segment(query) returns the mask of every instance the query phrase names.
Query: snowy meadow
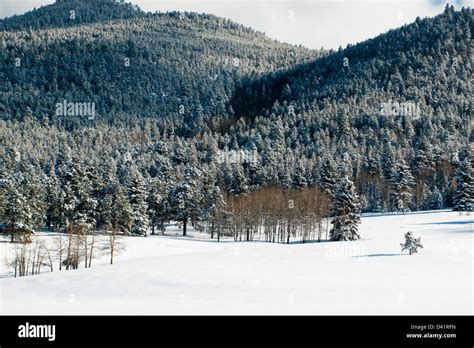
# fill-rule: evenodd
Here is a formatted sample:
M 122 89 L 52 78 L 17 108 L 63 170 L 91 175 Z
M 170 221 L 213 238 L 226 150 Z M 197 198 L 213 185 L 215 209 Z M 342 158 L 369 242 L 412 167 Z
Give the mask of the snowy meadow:
M 145 237 L 122 237 L 121 248 L 111 266 L 108 250 L 98 248 L 91 268 L 84 269 L 82 264 L 77 270 L 48 272 L 47 266 L 40 275 L 12 278 L 12 269 L 3 262 L 0 271 L 0 313 L 10 315 L 21 314 L 284 314 L 332 315 L 337 314 L 418 314 L 473 314 L 473 214 L 443 210 L 400 214 L 363 214 L 359 228 L 360 239 L 356 241 L 326 241 L 306 243 L 269 243 L 262 240 L 235 242 L 233 238 L 223 237 L 220 242 L 206 234 L 190 229 L 185 238 L 177 226 L 169 226 L 164 234 Z M 424 248 L 413 255 L 401 251 L 401 244 L 407 231 L 420 238 Z M 15 245 L 4 239 L 0 244 L 0 254 L 9 256 Z M 38 238 L 52 242 L 54 235 L 40 233 Z M 97 237 L 97 246 L 107 242 Z

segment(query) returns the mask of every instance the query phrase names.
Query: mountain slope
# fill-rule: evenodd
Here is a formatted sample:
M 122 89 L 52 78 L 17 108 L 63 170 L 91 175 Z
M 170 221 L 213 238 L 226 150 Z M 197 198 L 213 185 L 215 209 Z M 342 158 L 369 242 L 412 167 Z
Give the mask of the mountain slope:
M 380 102 L 392 99 L 417 101 L 432 109 L 440 107 L 454 111 L 462 106 L 470 92 L 469 79 L 472 75 L 472 32 L 474 28 L 473 10 L 468 8 L 457 11 L 448 6 L 444 13 L 434 18 L 418 19 L 413 23 L 391 31 L 356 45 L 349 45 L 346 49 L 335 52 L 313 62 L 295 67 L 287 71 L 279 71 L 252 81 L 248 80 L 237 92 L 232 103 L 238 116 L 254 117 L 264 109 L 270 109 L 276 101 L 293 101 L 303 109 L 311 109 L 310 105 L 317 104 L 319 109 L 324 108 L 327 101 L 334 101 L 367 106 L 367 112 L 376 113 L 380 108 Z M 248 99 L 248 95 L 254 95 L 253 101 Z
M 467 164 L 470 120 L 472 109 L 471 93 L 473 12 L 470 8 L 457 11 L 448 6 L 442 15 L 422 20 L 337 52 L 326 54 L 275 42 L 261 34 L 224 19 L 191 13 L 169 13 L 55 29 L 3 33 L 1 58 L 8 63 L 0 66 L 0 114 L 0 131 L 12 168 L 16 168 L 17 154 L 36 168 L 33 172 L 50 173 L 58 158 L 69 157 L 57 149 L 69 149 L 85 167 L 106 168 L 112 162 L 118 166 L 103 176 L 105 183 L 113 178 L 125 186 L 130 168 L 157 182 L 168 179 L 172 182 L 166 189 L 174 187 L 190 168 L 203 168 L 227 193 L 247 192 L 269 185 L 295 189 L 333 183 L 346 176 L 353 180 L 360 195 L 363 211 L 400 211 L 452 207 L 461 186 L 458 173 Z M 98 114 L 95 119 L 55 115 L 55 103 L 65 100 L 72 102 L 95 102 Z M 222 163 L 220 156 L 229 150 L 248 150 L 258 155 L 256 163 Z M 381 106 L 393 103 L 415 103 L 421 112 L 414 114 L 399 112 L 384 114 Z M 13 64 L 20 57 L 21 66 Z M 129 58 L 130 66 L 123 64 Z M 44 122 L 31 122 L 35 118 Z
M 8 31 L 4 33 L 2 42 L 5 48 L 0 54 L 0 60 L 6 62 L 0 68 L 0 75 L 5 82 L 0 89 L 0 102 L 4 111 L 2 117 L 6 119 L 21 118 L 27 108 L 31 109 L 34 118 L 60 122 L 65 120 L 55 120 L 55 104 L 65 99 L 70 102 L 94 102 L 100 119 L 106 120 L 129 119 L 136 117 L 170 117 L 174 122 L 187 116 L 184 132 L 193 132 L 193 123 L 199 118 L 223 117 L 229 115 L 228 100 L 233 93 L 235 82 L 247 75 L 257 76 L 262 73 L 289 67 L 317 57 L 318 52 L 273 41 L 262 34 L 227 20 L 210 15 L 201 15 L 193 13 L 168 13 L 164 14 L 150 14 L 134 18 L 44 30 Z M 114 8 L 124 6 L 108 2 L 107 6 Z M 42 18 L 43 12 L 38 10 L 32 14 Z M 86 121 L 67 119 L 67 123 L 77 123 Z M 21 65 L 15 66 L 18 57 Z M 63 3 L 52 5 L 62 7 Z
M 83 24 L 119 19 L 124 19 L 145 16 L 145 13 L 136 6 L 121 1 L 109 0 L 57 0 L 54 4 L 41 7 L 19 16 L 14 16 L 0 20 L 0 30 L 15 30 L 42 29 L 73 26 Z

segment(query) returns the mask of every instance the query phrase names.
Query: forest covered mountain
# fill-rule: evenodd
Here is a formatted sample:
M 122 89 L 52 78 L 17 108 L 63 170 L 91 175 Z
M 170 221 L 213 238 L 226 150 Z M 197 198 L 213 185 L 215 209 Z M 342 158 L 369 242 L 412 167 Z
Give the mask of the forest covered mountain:
M 210 15 L 201 15 L 194 13 L 144 13 L 128 5 L 108 0 L 92 1 L 68 0 L 45 7 L 22 16 L 8 18 L 0 22 L 0 27 L 7 28 L 2 37 L 3 49 L 0 54 L 2 80 L 0 105 L 3 110 L 2 119 L 21 118 L 26 108 L 30 108 L 35 119 L 57 123 L 65 120 L 55 120 L 55 104 L 64 100 L 90 102 L 95 103 L 98 120 L 108 121 L 112 120 L 151 117 L 171 120 L 176 124 L 187 115 L 184 133 L 190 131 L 198 118 L 225 117 L 233 112 L 229 108 L 229 99 L 234 92 L 235 83 L 244 76 L 254 76 L 271 71 L 290 67 L 302 62 L 314 59 L 319 56 L 319 52 L 276 42 L 259 33 L 227 20 Z M 16 30 L 24 27 L 24 23 L 41 23 L 41 29 Z M 88 119 L 67 119 L 69 123 L 80 123 Z M 69 11 L 76 11 L 74 19 L 70 19 Z
M 221 226 L 222 233 L 240 235 L 262 225 L 262 215 L 270 227 L 283 226 L 281 219 L 288 220 L 288 236 L 310 231 L 332 210 L 343 211 L 349 199 L 353 216 L 362 211 L 401 211 L 453 207 L 459 210 L 472 210 L 474 193 L 469 145 L 472 107 L 472 50 L 473 12 L 468 7 L 456 12 L 450 5 L 436 18 L 418 19 L 413 23 L 338 51 L 316 51 L 277 42 L 257 32 L 219 17 L 189 13 L 146 14 L 122 4 L 105 0 L 96 9 L 90 1 L 69 0 L 24 15 L 2 20 L 0 87 L 0 132 L 2 140 L 2 220 L 7 226 L 12 215 L 19 216 L 22 226 L 64 228 L 72 224 L 99 228 L 112 222 L 129 228 L 134 234 L 144 234 L 171 219 Z M 67 5 L 78 2 L 98 13 L 75 25 L 50 18 L 55 9 L 67 16 Z M 57 114 L 57 107 L 65 100 L 72 103 L 93 103 L 98 117 Z M 300 216 L 295 222 L 293 211 L 286 209 L 289 196 L 297 202 Z M 228 151 L 247 156 L 244 161 L 228 155 Z M 21 29 L 33 17 L 36 28 Z
M 319 158 L 329 157 L 338 161 L 346 157 L 350 173 L 369 202 L 380 201 L 380 195 L 385 196 L 385 209 L 389 209 L 390 188 L 382 189 L 378 177 L 390 187 L 394 168 L 408 165 L 414 175 L 412 187 L 417 192 L 414 197 L 418 205 L 440 187 L 443 192 L 443 206 L 453 204 L 450 191 L 454 189 L 453 175 L 457 164 L 468 156 L 473 138 L 471 126 L 472 112 L 472 48 L 473 12 L 469 8 L 456 11 L 447 5 L 444 13 L 434 18 L 418 19 L 413 23 L 366 41 L 329 54 L 314 61 L 285 71 L 277 71 L 256 79 L 249 79 L 238 88 L 231 102 L 237 116 L 251 121 L 250 129 L 266 127 L 275 122 L 287 132 L 286 148 L 298 149 L 298 157 Z M 369 204 L 370 209 L 379 209 L 379 204 Z M 283 156 L 275 163 L 284 163 Z M 412 106 L 413 110 L 406 110 L 407 105 Z
M 355 112 L 376 113 L 380 110 L 380 101 L 398 98 L 418 101 L 432 110 L 441 107 L 447 112 L 459 112 L 456 107 L 461 107 L 467 100 L 459 100 L 466 96 L 469 91 L 468 78 L 472 72 L 471 48 L 471 35 L 474 23 L 471 9 L 463 9 L 457 12 L 448 6 L 443 14 L 435 18 L 417 19 L 412 23 L 356 45 L 352 45 L 307 64 L 302 64 L 287 71 L 270 72 L 267 76 L 248 81 L 233 99 L 235 110 L 242 116 L 255 116 L 263 108 L 270 109 L 277 100 L 284 94 L 287 101 L 295 101 L 299 108 L 306 110 L 324 109 L 326 102 L 336 100 L 350 105 L 352 117 Z
M 15 15 L 11 17 L 0 20 L 0 30 L 12 31 L 15 30 L 19 31 L 33 29 L 43 29 L 73 26 L 89 23 L 94 23 L 119 19 L 126 19 L 145 16 L 145 13 L 137 6 L 122 1 L 108 0 L 56 0 L 55 4 L 40 7 L 21 15 Z

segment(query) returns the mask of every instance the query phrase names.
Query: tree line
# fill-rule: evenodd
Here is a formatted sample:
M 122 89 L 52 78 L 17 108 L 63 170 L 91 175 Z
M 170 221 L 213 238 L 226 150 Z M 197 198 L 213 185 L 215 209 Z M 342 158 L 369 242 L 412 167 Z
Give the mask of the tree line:
M 6 31 L 2 34 L 0 58 L 9 64 L 0 65 L 5 82 L 0 98 L 1 179 L 0 196 L 1 228 L 15 241 L 41 228 L 80 234 L 103 230 L 139 236 L 162 231 L 169 220 L 181 221 L 184 235 L 190 223 L 213 234 L 225 233 L 237 240 L 250 240 L 256 236 L 277 242 L 320 240 L 326 216 L 334 217 L 329 237 L 336 240 L 356 239 L 359 212 L 403 212 L 450 207 L 460 211 L 473 211 L 473 185 L 470 149 L 472 104 L 470 100 L 472 9 L 455 10 L 448 6 L 442 15 L 417 21 L 368 41 L 333 52 L 313 51 L 273 42 L 260 33 L 211 15 L 168 13 L 134 17 L 105 24 L 99 21 L 84 26 L 41 30 Z M 51 114 L 56 100 L 97 101 L 99 117 L 94 121 Z M 408 101 L 420 103 L 419 115 L 381 112 L 381 105 Z M 229 151 L 255 153 L 255 158 L 243 164 L 221 156 Z M 138 62 L 128 70 L 121 64 L 126 57 Z M 205 32 L 215 33 L 220 40 L 202 37 Z M 164 32 L 156 45 L 156 31 Z M 13 64 L 20 57 L 20 67 Z M 2 23 L 21 21 L 17 18 Z

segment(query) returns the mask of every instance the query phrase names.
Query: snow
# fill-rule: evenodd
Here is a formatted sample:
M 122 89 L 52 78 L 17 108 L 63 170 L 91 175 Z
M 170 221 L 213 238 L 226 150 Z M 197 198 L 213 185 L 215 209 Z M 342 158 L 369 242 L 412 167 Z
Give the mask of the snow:
M 458 314 L 473 315 L 473 215 L 444 210 L 406 214 L 363 216 L 360 228 L 361 240 L 344 242 L 294 243 L 289 245 L 260 242 L 234 242 L 228 239 L 218 242 L 191 230 L 189 237 L 181 237 L 168 230 L 167 236 L 126 237 L 126 251 L 116 257 L 114 265 L 107 265 L 107 255 L 94 261 L 92 268 L 57 272 L 19 278 L 0 278 L 0 314 L 250 314 L 308 314 L 321 315 L 344 314 Z M 414 237 L 420 237 L 424 248 L 412 256 L 399 251 L 406 231 L 413 231 Z M 9 242 L 0 243 L 2 253 L 12 246 Z M 5 275 L 4 265 L 0 272 Z

